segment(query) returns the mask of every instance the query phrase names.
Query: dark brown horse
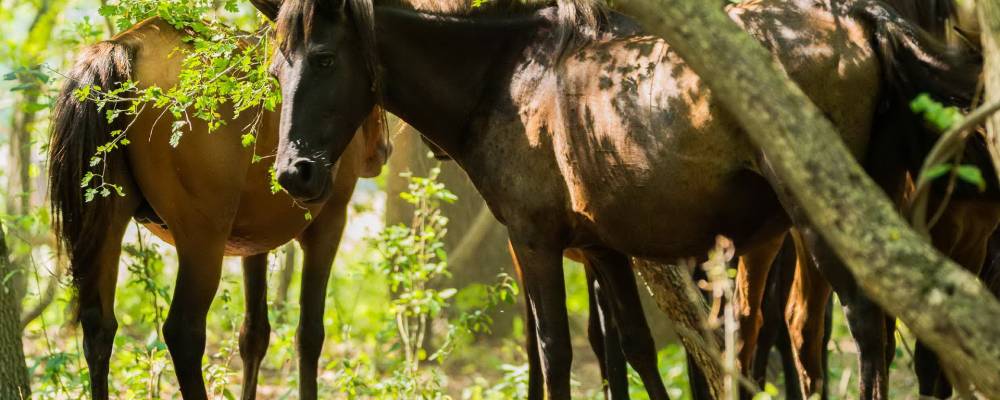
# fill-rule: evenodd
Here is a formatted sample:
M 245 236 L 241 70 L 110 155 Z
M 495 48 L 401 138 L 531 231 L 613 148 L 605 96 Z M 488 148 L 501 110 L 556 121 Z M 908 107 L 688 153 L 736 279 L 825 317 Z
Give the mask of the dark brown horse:
M 373 4 L 366 0 L 291 0 L 283 4 L 277 24 L 281 50 L 273 60 L 285 99 L 276 169 L 283 186 L 295 197 L 307 202 L 325 199 L 330 183 L 313 177 L 341 156 L 353 132 L 373 104 L 379 104 L 410 123 L 463 167 L 499 220 L 507 226 L 534 321 L 546 392 L 550 399 L 568 398 L 571 356 L 561 264 L 563 250 L 570 248 L 601 254 L 629 255 L 668 262 L 685 257 L 703 257 L 719 233 L 732 238 L 741 253 L 752 252 L 785 232 L 791 224 L 772 187 L 780 187 L 761 161 L 759 152 L 678 55 L 661 39 L 640 34 L 628 18 L 593 5 L 560 1 L 557 7 L 492 4 L 476 9 L 458 7 L 446 14 L 421 13 L 409 5 Z M 770 49 L 789 74 L 838 127 L 846 144 L 858 157 L 865 154 L 876 114 L 887 107 L 903 108 L 917 90 L 945 97 L 970 97 L 973 85 L 961 63 L 879 2 L 860 0 L 850 3 L 762 1 L 732 7 L 729 14 Z M 806 240 L 816 254 L 832 254 L 818 241 Z M 832 262 L 819 264 L 850 278 Z M 865 373 L 878 374 L 884 365 L 874 364 Z M 872 312 L 863 306 L 857 316 Z M 600 268 L 628 268 L 624 264 Z
M 975 164 L 988 175 L 986 179 L 991 185 L 984 193 L 961 182 L 955 194 L 943 184 L 933 187 L 930 209 L 936 211 L 944 198 L 948 198 L 930 232 L 934 246 L 975 274 L 983 263 L 988 238 L 1000 221 L 1000 204 L 991 166 L 981 139 L 975 135 L 963 154 L 963 162 Z M 830 287 L 813 262 L 812 257 L 800 257 L 800 267 L 796 272 L 786 315 L 804 395 L 826 392 L 825 378 L 825 320 L 829 318 L 824 305 L 829 303 Z M 904 203 L 903 194 L 906 190 L 904 183 L 907 175 L 915 177 L 926 154 L 938 137 L 936 133 L 923 129 L 899 129 L 898 125 L 911 125 L 920 119 L 904 110 L 894 112 L 903 118 L 881 123 L 886 133 L 869 150 L 869 170 L 877 171 L 876 177 L 898 203 Z M 918 23 L 941 40 L 950 39 L 961 46 L 975 42 L 975 22 L 958 5 L 946 0 L 887 0 L 907 18 Z M 918 342 L 915 357 L 921 396 L 950 397 L 951 388 L 931 351 Z M 852 326 L 853 333 L 861 346 L 874 347 L 876 343 L 884 343 L 886 355 L 883 362 L 886 366 L 892 360 L 894 320 L 886 316 L 883 330 L 870 328 L 877 323 Z M 862 375 L 863 387 L 886 387 L 864 379 L 869 375 Z M 958 102 L 953 104 L 962 107 L 971 104 Z M 954 33 L 965 36 L 956 40 Z
M 587 254 L 574 249 L 566 252 L 564 256 L 583 264 L 587 281 L 589 302 L 588 339 L 597 358 L 603 382 L 602 389 L 607 399 L 629 399 L 629 384 L 627 376 L 627 364 L 631 364 L 640 375 L 650 399 L 669 399 L 658 371 L 657 354 L 651 333 L 642 308 L 634 275 L 630 268 L 606 269 L 610 263 L 630 263 L 627 259 L 615 259 L 613 255 L 607 255 L 603 258 L 596 254 Z M 536 321 L 530 309 L 526 313 L 527 352 L 529 365 L 529 398 L 543 398 L 541 359 L 534 334 Z M 519 279 L 524 282 L 522 269 L 516 256 L 512 260 Z M 514 255 L 512 245 L 509 250 Z
M 269 157 L 277 148 L 278 113 L 262 112 L 255 150 L 241 146 L 240 135 L 255 117 L 248 111 L 209 136 L 206 124 L 196 121 L 175 150 L 168 145 L 173 118 L 151 108 L 132 118 L 109 122 L 92 101 L 78 101 L 73 90 L 93 84 L 109 90 L 129 79 L 145 86 L 173 87 L 177 83 L 183 57 L 172 56 L 177 48 L 187 48 L 185 34 L 160 19 L 149 19 L 111 39 L 84 49 L 57 99 L 50 150 L 50 187 L 55 224 L 69 253 L 75 285 L 79 292 L 79 317 L 84 332 L 84 351 L 90 371 L 92 398 L 108 399 L 108 366 L 117 325 L 113 307 L 122 237 L 129 221 L 135 217 L 158 236 L 176 246 L 180 263 L 175 290 L 162 334 L 172 356 L 183 397 L 190 399 L 206 398 L 201 365 L 205 342 L 205 316 L 218 288 L 223 255 L 243 256 L 246 313 L 238 342 L 244 367 L 243 399 L 254 399 L 257 374 L 270 334 L 266 305 L 267 252 L 294 238 L 305 251 L 298 339 L 301 398 L 316 398 L 317 363 L 324 337 L 323 316 L 327 279 L 345 222 L 346 208 L 358 176 L 376 176 L 389 150 L 374 119 L 365 124 L 365 135 L 353 135 L 338 168 L 324 169 L 322 179 L 329 182 L 331 196 L 325 201 L 298 206 L 286 193 L 271 194 L 267 162 L 251 163 L 254 152 Z M 113 130 L 126 130 L 131 144 L 110 154 L 104 164 L 104 179 L 122 186 L 126 196 L 98 197 L 86 203 L 80 181 L 96 148 L 111 139 Z M 316 217 L 310 222 L 303 216 L 308 209 Z

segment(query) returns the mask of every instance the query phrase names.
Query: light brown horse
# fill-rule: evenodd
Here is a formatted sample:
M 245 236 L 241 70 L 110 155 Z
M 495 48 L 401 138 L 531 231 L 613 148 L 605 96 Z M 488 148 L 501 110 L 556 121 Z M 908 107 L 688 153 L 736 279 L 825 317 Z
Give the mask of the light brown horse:
M 328 201 L 299 206 L 286 193 L 270 193 L 269 162 L 252 163 L 252 155 L 273 156 L 277 146 L 278 113 L 262 112 L 255 149 L 241 146 L 242 129 L 253 121 L 254 113 L 247 111 L 209 135 L 206 124 L 196 119 L 176 149 L 168 144 L 174 118 L 151 108 L 136 117 L 109 122 L 92 101 L 79 101 L 73 94 L 75 89 L 94 84 L 108 90 L 130 79 L 142 88 L 154 85 L 167 89 L 177 84 L 182 58 L 174 49 L 189 47 L 184 41 L 185 33 L 154 17 L 110 39 L 83 49 L 59 96 L 54 117 L 50 151 L 50 189 L 55 225 L 70 256 L 74 281 L 79 293 L 79 318 L 84 330 L 84 350 L 90 373 L 92 398 L 108 399 L 108 367 L 117 325 L 113 307 L 122 237 L 129 221 L 135 217 L 162 239 L 176 245 L 179 262 L 177 282 L 162 334 L 172 356 L 183 396 L 188 399 L 206 398 L 201 365 L 205 342 L 205 318 L 219 283 L 223 256 L 243 256 L 246 313 L 238 342 L 244 367 L 243 399 L 254 399 L 258 368 L 268 345 L 270 331 L 266 307 L 267 253 L 291 239 L 297 239 L 305 251 L 301 296 L 301 314 L 297 333 L 301 398 L 316 398 L 317 363 L 324 337 L 323 312 L 328 277 L 345 222 L 346 208 L 358 176 L 376 176 L 390 151 L 376 119 L 366 121 L 364 135 L 355 135 L 337 166 L 323 172 L 332 189 Z M 105 180 L 122 186 L 126 196 L 99 197 L 85 203 L 80 181 L 96 148 L 111 139 L 111 132 L 126 128 L 131 144 L 110 154 L 102 167 Z M 315 217 L 311 222 L 305 218 L 307 210 Z
M 643 35 L 628 18 L 586 2 L 558 1 L 556 7 L 493 4 L 473 9 L 460 6 L 444 14 L 423 13 L 397 1 L 337 0 L 288 0 L 281 8 L 277 29 L 282 44 L 274 62 L 285 100 L 276 168 L 283 186 L 295 197 L 307 201 L 323 200 L 329 184 L 312 178 L 340 156 L 370 105 L 380 104 L 409 123 L 463 167 L 495 215 L 507 228 L 523 276 L 525 292 L 534 320 L 547 396 L 552 399 L 569 398 L 571 353 L 562 276 L 562 254 L 567 248 L 640 257 L 669 263 L 679 258 L 704 257 L 719 233 L 731 238 L 741 254 L 772 244 L 800 214 L 783 208 L 774 189 L 782 189 L 758 150 L 675 51 L 661 39 Z M 769 48 L 788 74 L 838 127 L 845 143 L 859 157 L 865 154 L 876 115 L 885 107 L 905 107 L 916 91 L 927 91 L 943 97 L 972 97 L 964 58 L 955 58 L 879 2 L 868 0 L 847 2 L 774 0 L 743 3 L 730 9 L 730 16 Z M 880 354 L 867 373 L 881 373 Z M 850 273 L 829 264 L 820 264 L 850 279 Z M 859 304 L 858 316 L 872 314 L 870 306 Z M 825 254 L 822 242 L 805 241 Z M 606 268 L 629 268 L 620 263 Z

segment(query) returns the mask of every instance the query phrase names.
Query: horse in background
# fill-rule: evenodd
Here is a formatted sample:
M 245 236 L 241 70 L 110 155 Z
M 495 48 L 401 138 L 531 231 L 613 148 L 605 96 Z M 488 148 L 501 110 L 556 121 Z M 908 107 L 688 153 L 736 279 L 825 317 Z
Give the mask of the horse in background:
M 168 145 L 174 118 L 151 107 L 134 117 L 109 121 L 93 101 L 76 99 L 73 91 L 93 84 L 108 91 L 129 80 L 143 88 L 155 85 L 165 89 L 177 84 L 183 56 L 176 56 L 175 49 L 189 49 L 184 33 L 159 18 L 148 19 L 111 38 L 82 50 L 58 97 L 54 114 L 49 159 L 49 188 L 58 236 L 68 252 L 74 284 L 79 294 L 79 320 L 83 328 L 83 347 L 90 373 L 90 388 L 93 399 L 107 399 L 109 364 L 117 323 L 113 308 L 122 239 L 129 221 L 134 218 L 177 249 L 179 264 L 175 290 L 162 332 L 172 357 L 183 398 L 206 399 L 201 363 L 205 345 L 206 314 L 219 284 L 223 256 L 242 256 L 246 311 L 238 342 L 244 367 L 242 399 L 254 399 L 258 371 L 269 341 L 266 295 L 267 256 L 270 251 L 295 238 L 304 250 L 301 309 L 297 333 L 301 399 L 315 399 L 318 361 L 324 339 L 323 317 L 328 276 L 346 220 L 346 209 L 358 177 L 377 176 L 390 151 L 378 111 L 365 120 L 361 134 L 352 135 L 343 158 L 315 178 L 329 181 L 330 195 L 324 202 L 300 204 L 283 192 L 271 193 L 268 162 L 252 162 L 255 152 L 266 157 L 274 156 L 278 141 L 278 113 L 261 111 L 255 149 L 241 145 L 242 128 L 253 124 L 253 113 L 244 113 L 209 134 L 206 123 L 192 119 L 190 130 L 175 149 Z M 125 132 L 131 144 L 107 154 L 103 179 L 122 186 L 125 196 L 98 197 L 85 202 L 81 181 L 97 148 L 112 138 L 115 130 Z M 231 108 L 221 113 L 231 115 Z

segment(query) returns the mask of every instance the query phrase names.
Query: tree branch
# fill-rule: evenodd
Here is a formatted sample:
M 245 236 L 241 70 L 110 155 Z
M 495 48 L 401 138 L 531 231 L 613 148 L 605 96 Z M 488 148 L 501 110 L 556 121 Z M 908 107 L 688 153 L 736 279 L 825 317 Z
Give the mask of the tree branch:
M 816 229 L 853 274 L 863 291 L 887 311 L 903 320 L 919 338 L 941 355 L 946 366 L 962 373 L 988 398 L 1000 398 L 1000 313 L 1000 304 L 975 277 L 936 251 L 908 226 L 885 195 L 853 158 L 832 125 L 788 77 L 767 51 L 717 8 L 700 0 L 618 0 L 617 5 L 645 25 L 650 32 L 664 37 L 703 79 L 712 92 L 739 122 L 762 152 L 765 168 L 769 168 L 777 191 L 785 195 L 811 226 Z
M 51 305 L 61 284 L 60 280 L 63 275 L 66 266 L 62 257 L 56 263 L 56 269 L 49 279 L 40 299 L 36 304 L 21 315 L 20 322 L 21 329 L 23 329 L 31 322 L 40 316 L 49 305 Z

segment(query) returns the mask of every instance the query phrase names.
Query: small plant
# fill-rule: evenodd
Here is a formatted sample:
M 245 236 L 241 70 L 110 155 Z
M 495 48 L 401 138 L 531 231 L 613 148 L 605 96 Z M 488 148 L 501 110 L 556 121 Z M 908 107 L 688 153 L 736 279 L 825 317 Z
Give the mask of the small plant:
M 400 224 L 388 227 L 380 233 L 373 243 L 381 257 L 376 267 L 388 276 L 392 297 L 391 308 L 400 342 L 399 346 L 404 356 L 401 370 L 396 372 L 396 380 L 400 382 L 400 393 L 406 397 L 434 398 L 433 393 L 440 390 L 440 376 L 432 373 L 421 373 L 420 362 L 428 358 L 424 348 L 427 331 L 432 318 L 439 316 L 448 305 L 447 300 L 457 292 L 454 288 L 436 289 L 431 286 L 433 280 L 449 276 L 443 239 L 447 233 L 447 218 L 442 215 L 439 208 L 442 203 L 452 203 L 458 198 L 436 180 L 441 169 L 433 168 L 427 178 L 415 177 L 408 173 L 400 174 L 410 180 L 409 191 L 401 194 L 401 198 L 415 208 L 410 226 Z
M 911 110 L 915 113 L 922 115 L 925 121 L 939 131 L 943 133 L 958 125 L 963 118 L 962 112 L 956 107 L 944 105 L 931 98 L 928 94 L 924 93 L 917 96 L 910 104 Z M 933 165 L 923 171 L 920 177 L 921 182 L 930 181 L 946 175 L 950 175 L 975 186 L 981 191 L 986 190 L 986 182 L 979 168 L 971 164 L 961 164 L 961 152 L 950 162 Z
M 402 224 L 387 227 L 371 242 L 379 256 L 374 265 L 375 269 L 387 278 L 391 299 L 389 304 L 394 339 L 399 341 L 390 350 L 399 357 L 397 363 L 378 380 L 366 380 L 363 376 L 371 376 L 375 369 L 363 361 L 343 363 L 339 381 L 350 396 L 365 395 L 377 397 L 434 399 L 447 397 L 443 388 L 446 377 L 440 367 L 445 358 L 460 344 L 463 336 L 489 331 L 492 321 L 486 310 L 504 302 L 512 302 L 518 289 L 512 278 L 505 274 L 498 275 L 498 284 L 486 287 L 480 307 L 466 310 L 451 320 L 444 320 L 445 339 L 432 351 L 427 335 L 432 322 L 441 317 L 458 291 L 454 288 L 438 288 L 433 284 L 450 275 L 447 269 L 447 257 L 443 240 L 447 232 L 448 219 L 440 213 L 440 205 L 458 200 L 456 196 L 436 180 L 441 170 L 434 167 L 426 178 L 406 173 L 400 175 L 409 179 L 408 191 L 400 195 L 403 200 L 415 207 L 413 217 L 409 226 Z M 438 366 L 429 368 L 424 364 L 428 361 L 435 361 Z

